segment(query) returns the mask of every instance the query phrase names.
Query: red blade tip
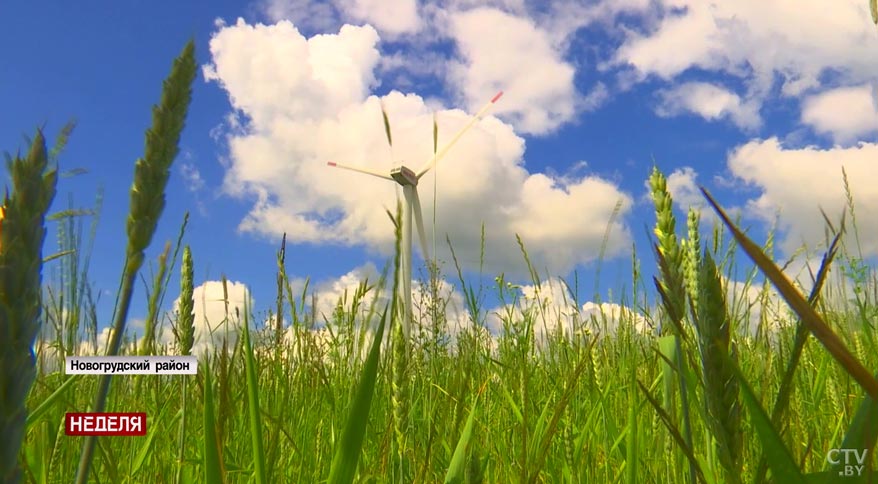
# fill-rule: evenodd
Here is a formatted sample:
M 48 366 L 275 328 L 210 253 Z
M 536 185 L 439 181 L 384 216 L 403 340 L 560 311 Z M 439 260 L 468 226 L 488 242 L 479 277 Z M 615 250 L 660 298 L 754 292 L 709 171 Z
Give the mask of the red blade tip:
M 503 91 L 499 91 L 491 100 L 491 103 L 495 103 L 503 94 Z
M 334 167 L 338 165 L 334 162 L 330 162 L 332 161 L 326 163 L 328 164 L 326 165 Z

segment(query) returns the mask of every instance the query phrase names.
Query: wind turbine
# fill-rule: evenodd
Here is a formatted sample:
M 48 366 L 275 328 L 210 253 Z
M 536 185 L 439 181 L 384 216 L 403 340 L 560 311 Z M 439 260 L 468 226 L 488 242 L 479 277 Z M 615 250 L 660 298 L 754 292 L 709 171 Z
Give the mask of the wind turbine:
M 413 217 L 417 226 L 420 243 L 424 258 L 428 259 L 429 255 L 420 201 L 417 189 L 418 182 L 425 175 L 476 122 L 483 117 L 504 92 L 500 91 L 474 115 L 466 125 L 458 131 L 452 139 L 436 153 L 434 140 L 434 155 L 416 172 L 403 165 L 391 170 L 389 174 L 366 168 L 350 166 L 328 161 L 329 166 L 345 169 L 373 176 L 397 183 L 402 186 L 405 200 L 403 207 L 403 218 L 400 273 L 400 296 L 402 300 L 404 334 L 406 342 L 409 342 L 410 330 L 413 315 L 411 287 L 412 271 L 412 225 Z M 388 142 L 392 145 L 387 117 L 382 107 Z M 434 118 L 434 139 L 436 135 Z

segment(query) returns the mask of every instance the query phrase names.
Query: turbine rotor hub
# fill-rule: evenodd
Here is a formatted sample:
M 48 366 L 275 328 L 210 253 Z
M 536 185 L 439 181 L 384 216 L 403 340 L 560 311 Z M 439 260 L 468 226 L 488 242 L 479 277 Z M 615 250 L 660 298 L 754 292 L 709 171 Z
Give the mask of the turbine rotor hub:
M 416 174 L 410 169 L 404 166 L 400 166 L 399 168 L 396 168 L 391 171 L 390 176 L 398 183 L 403 186 L 411 186 L 416 187 L 418 184 L 418 179 Z

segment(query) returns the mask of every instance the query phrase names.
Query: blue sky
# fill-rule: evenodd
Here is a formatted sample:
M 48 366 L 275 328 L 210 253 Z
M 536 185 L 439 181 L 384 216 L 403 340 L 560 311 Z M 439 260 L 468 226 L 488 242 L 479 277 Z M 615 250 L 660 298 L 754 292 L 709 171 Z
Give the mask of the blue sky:
M 523 264 L 514 235 L 520 234 L 539 272 L 566 277 L 579 270 L 584 302 L 592 297 L 595 263 L 613 207 L 621 200 L 622 210 L 611 231 L 600 292 L 630 287 L 630 244 L 636 243 L 645 268 L 654 265 L 644 233 L 654 220 L 644 184 L 654 160 L 667 175 L 680 210 L 702 203 L 696 184 L 703 184 L 760 236 L 780 213 L 779 251 L 787 256 L 804 243 L 815 249 L 824 239 L 818 206 L 835 215 L 844 207 L 840 167 L 846 167 L 857 203 L 864 254 L 878 253 L 878 204 L 876 68 L 872 56 L 878 38 L 865 1 L 766 1 L 711 2 L 691 0 L 559 1 L 352 1 L 265 0 L 252 2 L 56 2 L 50 9 L 27 2 L 4 3 L 0 15 L 14 20 L 0 30 L 0 107 L 0 149 L 14 153 L 36 126 L 45 124 L 50 139 L 72 117 L 78 126 L 60 160 L 62 170 L 85 167 L 87 174 L 61 180 L 54 210 L 66 208 L 71 193 L 76 207 L 92 206 L 98 186 L 105 190 L 91 273 L 94 286 L 102 291 L 101 316 L 108 319 L 122 264 L 125 220 L 134 162 L 143 152 L 143 134 L 171 62 L 189 38 L 195 38 L 200 69 L 185 131 L 168 189 L 168 203 L 149 255 L 154 261 L 166 240 L 175 240 L 184 211 L 192 212 L 185 241 L 193 247 L 197 282 L 210 300 L 221 273 L 252 290 L 258 311 L 269 307 L 274 296 L 275 252 L 286 230 L 288 273 L 300 283 L 306 275 L 328 303 L 353 281 L 383 267 L 392 246 L 392 232 L 384 210 L 396 197 L 389 182 L 327 168 L 329 159 L 384 170 L 401 161 L 418 168 L 431 154 L 431 112 L 438 112 L 441 144 L 500 88 L 506 93 L 492 110 L 421 183 L 421 197 L 430 233 L 434 178 L 438 186 L 436 241 L 449 234 L 466 269 L 477 269 L 480 222 L 488 225 L 486 284 L 501 271 L 522 282 Z M 384 99 L 394 131 L 394 153 L 386 148 L 377 98 Z M 141 287 L 130 317 L 145 317 L 145 299 Z M 436 253 L 452 276 L 449 253 L 443 242 Z M 179 294 L 175 276 L 165 307 Z M 53 227 L 46 251 L 55 249 Z

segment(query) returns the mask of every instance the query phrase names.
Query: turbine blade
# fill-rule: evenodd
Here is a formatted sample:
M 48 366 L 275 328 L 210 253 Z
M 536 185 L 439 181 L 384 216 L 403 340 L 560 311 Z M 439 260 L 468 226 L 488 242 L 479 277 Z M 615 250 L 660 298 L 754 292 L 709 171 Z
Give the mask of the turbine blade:
M 411 195 L 409 196 L 412 209 L 417 228 L 423 256 L 425 261 L 429 259 L 429 254 L 427 241 L 424 226 L 421 206 L 418 193 L 417 188 L 413 186 L 407 186 L 404 188 L 409 189 Z
M 460 130 L 455 135 L 447 144 L 443 146 L 441 150 L 437 153 L 421 168 L 417 174 L 419 179 L 431 169 L 448 151 L 460 138 L 463 134 L 471 128 L 478 120 L 482 118 L 498 99 L 502 96 L 503 92 L 500 91 L 487 103 L 483 106 L 477 114 L 473 116 L 469 122 Z
M 393 178 L 386 174 L 373 170 L 367 168 L 355 167 L 347 165 L 340 164 L 333 162 L 328 162 L 327 165 L 333 167 L 335 167 L 357 172 L 374 176 L 388 180 L 393 181 Z

